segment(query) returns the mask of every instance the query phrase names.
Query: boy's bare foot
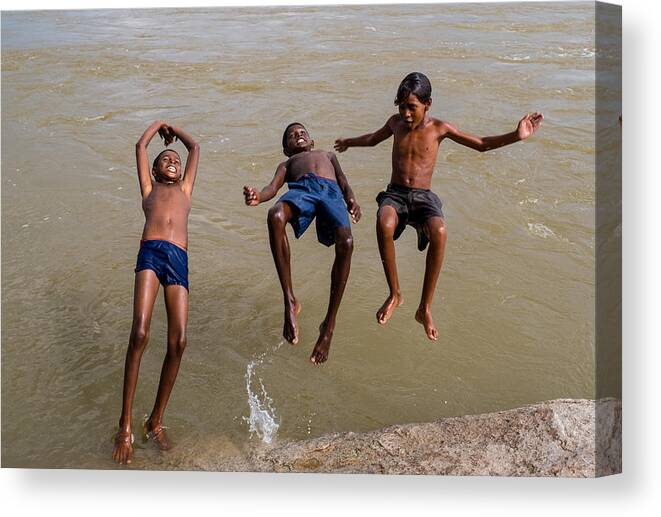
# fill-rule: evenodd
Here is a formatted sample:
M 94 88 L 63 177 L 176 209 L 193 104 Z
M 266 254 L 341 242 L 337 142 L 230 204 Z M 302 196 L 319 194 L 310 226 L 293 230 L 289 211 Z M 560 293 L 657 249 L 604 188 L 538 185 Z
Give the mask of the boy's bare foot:
M 419 307 L 415 315 L 415 319 L 424 326 L 427 337 L 431 340 L 437 340 L 438 336 L 438 331 L 434 324 L 430 311 L 423 308 Z
M 128 431 L 118 431 L 114 438 L 114 444 L 112 456 L 114 461 L 120 464 L 129 464 L 132 462 L 133 454 L 133 448 L 132 446 L 133 436 L 130 430 Z
M 395 308 L 403 304 L 403 299 L 400 295 L 390 294 L 376 314 L 377 322 L 382 325 L 385 325 L 392 315 Z
M 297 317 L 301 311 L 301 305 L 295 300 L 292 305 L 285 304 L 283 336 L 286 340 L 292 344 L 298 344 L 299 333 Z
M 310 361 L 315 364 L 321 364 L 327 360 L 332 339 L 333 331 L 328 329 L 326 322 L 323 322 L 319 328 L 320 334 L 316 344 L 310 357 Z
M 144 431 L 146 440 L 150 440 L 154 442 L 158 448 L 162 451 L 166 451 L 171 449 L 171 444 L 168 438 L 165 428 L 162 424 L 153 425 L 149 419 L 144 422 Z

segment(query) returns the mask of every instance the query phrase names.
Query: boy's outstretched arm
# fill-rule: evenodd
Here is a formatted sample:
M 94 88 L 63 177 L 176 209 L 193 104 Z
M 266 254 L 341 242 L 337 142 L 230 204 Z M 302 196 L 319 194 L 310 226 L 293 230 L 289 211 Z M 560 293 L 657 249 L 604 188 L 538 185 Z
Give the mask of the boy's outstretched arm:
M 353 223 L 357 223 L 360 219 L 362 215 L 361 209 L 356 200 L 353 192 L 335 154 L 331 152 L 329 153 L 329 157 L 334 168 L 338 185 L 342 191 L 347 207 L 348 212 L 351 216 Z
M 260 191 L 258 192 L 253 186 L 244 186 L 243 191 L 246 206 L 255 206 L 271 199 L 275 196 L 284 183 L 286 175 L 286 166 L 287 162 L 282 162 L 277 168 L 274 177 L 271 182 Z
M 188 152 L 182 185 L 184 191 L 190 198 L 193 188 L 196 177 L 199 161 L 200 147 L 191 136 L 179 127 L 168 125 L 162 133 L 167 145 L 173 139 L 179 139 L 184 145 Z
M 152 183 L 149 162 L 147 154 L 147 147 L 157 132 L 165 141 L 166 147 L 171 141 L 171 137 L 168 136 L 167 124 L 164 121 L 158 120 L 152 123 L 145 131 L 136 144 L 136 155 L 137 169 L 141 193 L 143 198 L 147 197 L 151 191 L 152 187 Z
M 386 123 L 384 126 L 375 132 L 352 138 L 340 138 L 335 141 L 334 147 L 337 152 L 344 152 L 348 147 L 370 146 L 374 146 L 389 138 L 393 133 L 391 127 L 391 123 L 397 115 L 393 115 Z
M 440 138 L 448 138 L 460 144 L 479 151 L 483 152 L 505 146 L 525 139 L 532 135 L 541 125 L 544 116 L 538 112 L 534 113 L 525 115 L 519 122 L 516 130 L 502 135 L 483 137 L 479 137 L 461 131 L 446 122 L 441 122 L 441 131 Z

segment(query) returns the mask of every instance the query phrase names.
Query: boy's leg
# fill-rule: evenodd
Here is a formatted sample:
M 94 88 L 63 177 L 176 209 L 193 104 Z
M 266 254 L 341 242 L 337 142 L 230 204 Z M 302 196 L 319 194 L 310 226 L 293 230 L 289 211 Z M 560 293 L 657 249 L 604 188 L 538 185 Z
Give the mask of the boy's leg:
M 132 428 L 131 415 L 141 358 L 148 342 L 150 325 L 154 304 L 159 288 L 159 281 L 154 271 L 147 269 L 135 273 L 133 317 L 133 321 L 125 363 L 122 408 L 119 425 L 119 430 L 115 438 L 115 443 L 113 451 L 113 459 L 119 463 L 130 463 L 133 455 L 133 449 L 131 443 Z
M 299 331 L 296 317 L 300 311 L 300 305 L 294 296 L 291 277 L 289 241 L 286 232 L 286 224 L 294 215 L 294 209 L 287 202 L 278 202 L 268 211 L 268 225 L 270 246 L 274 260 L 284 297 L 284 316 L 283 337 L 293 344 L 297 344 Z
M 442 266 L 444 255 L 445 245 L 447 238 L 447 234 L 443 218 L 434 216 L 425 221 L 424 230 L 430 241 L 426 259 L 426 266 L 421 300 L 415 316 L 416 320 L 424 326 L 427 337 L 431 340 L 436 340 L 438 336 L 438 332 L 434 324 L 431 314 L 431 305 L 436 285 Z
M 180 285 L 166 285 L 165 289 L 165 301 L 168 324 L 167 351 L 163 364 L 155 403 L 151 414 L 145 423 L 145 427 L 148 437 L 152 438 L 162 451 L 171 448 L 162 423 L 164 412 L 177 376 L 182 356 L 187 343 L 186 333 L 188 314 L 188 306 L 189 294 L 187 289 Z
M 317 364 L 324 363 L 327 359 L 338 310 L 346 285 L 350 269 L 351 257 L 353 249 L 353 240 L 350 227 L 341 227 L 335 230 L 335 258 L 331 274 L 330 296 L 329 303 L 325 319 L 320 326 L 320 335 L 311 355 L 310 361 Z
M 385 205 L 378 209 L 376 231 L 380 255 L 389 289 L 389 295 L 384 303 L 376 313 L 376 317 L 379 324 L 385 324 L 390 318 L 394 309 L 402 304 L 403 300 L 401 295 L 397 272 L 394 241 L 394 234 L 398 224 L 399 219 L 396 211 L 392 206 Z

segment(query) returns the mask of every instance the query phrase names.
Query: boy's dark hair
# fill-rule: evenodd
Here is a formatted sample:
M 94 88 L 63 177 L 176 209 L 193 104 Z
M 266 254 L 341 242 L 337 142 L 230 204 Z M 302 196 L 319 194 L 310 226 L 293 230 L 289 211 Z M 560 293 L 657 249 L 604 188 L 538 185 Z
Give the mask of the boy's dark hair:
M 154 160 L 152 165 L 152 169 L 156 169 L 157 167 L 158 162 L 162 154 L 169 151 L 174 152 L 178 157 L 180 162 L 181 162 L 181 158 L 179 154 L 176 150 L 172 149 L 165 149 L 158 154 Z
M 430 81 L 424 74 L 418 72 L 414 72 L 409 74 L 403 79 L 398 88 L 397 95 L 393 104 L 398 105 L 405 101 L 410 94 L 414 94 L 422 103 L 427 103 L 431 98 L 432 89 Z
M 283 150 L 287 149 L 287 135 L 290 128 L 297 125 L 303 127 L 306 131 L 307 133 L 307 130 L 304 125 L 298 122 L 293 122 L 288 125 L 285 129 L 283 133 L 282 140 L 282 146 Z

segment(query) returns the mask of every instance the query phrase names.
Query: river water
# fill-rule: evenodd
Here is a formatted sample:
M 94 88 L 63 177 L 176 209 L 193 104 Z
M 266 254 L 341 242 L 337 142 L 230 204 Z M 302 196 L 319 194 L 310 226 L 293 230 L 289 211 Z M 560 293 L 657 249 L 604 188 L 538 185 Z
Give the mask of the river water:
M 133 146 L 149 122 L 160 117 L 184 128 L 199 141 L 202 150 L 189 227 L 191 281 L 189 343 L 165 418 L 178 452 L 162 455 L 136 438 L 135 468 L 181 468 L 183 457 L 203 468 L 210 459 L 282 441 L 504 409 L 553 398 L 594 398 L 595 38 L 594 4 L 483 4 L 221 9 L 49 11 L 2 13 L 2 466 L 112 468 L 110 440 L 119 416 L 124 357 L 131 323 L 133 270 L 143 223 Z M 442 144 L 432 187 L 443 200 L 449 239 L 433 310 L 441 338 L 431 343 L 413 317 L 421 291 L 425 256 L 416 250 L 415 232 L 408 228 L 396 245 L 404 303 L 385 328 L 376 324 L 374 314 L 388 294 L 375 239 L 375 196 L 389 181 L 391 140 L 375 148 L 351 149 L 338 157 L 365 213 L 354 229 L 355 248 L 350 279 L 340 311 L 329 362 L 318 368 L 307 362 L 326 308 L 333 252 L 315 241 L 314 230 L 291 244 L 294 289 L 302 304 L 300 345 L 281 344 L 282 297 L 268 246 L 265 205 L 250 209 L 243 204 L 242 185 L 266 185 L 283 156 L 279 145 L 283 128 L 294 119 L 305 123 L 320 149 L 331 149 L 335 137 L 359 135 L 379 128 L 395 110 L 392 103 L 400 80 L 412 70 L 427 73 L 434 88 L 431 114 L 480 136 L 510 132 L 524 113 L 539 110 L 546 116 L 542 129 L 530 140 L 482 155 L 448 141 Z M 153 318 L 150 344 L 143 358 L 134 410 L 135 427 L 152 406 L 165 347 L 165 310 L 160 297 Z M 615 123 L 602 137 L 616 142 L 620 131 Z

